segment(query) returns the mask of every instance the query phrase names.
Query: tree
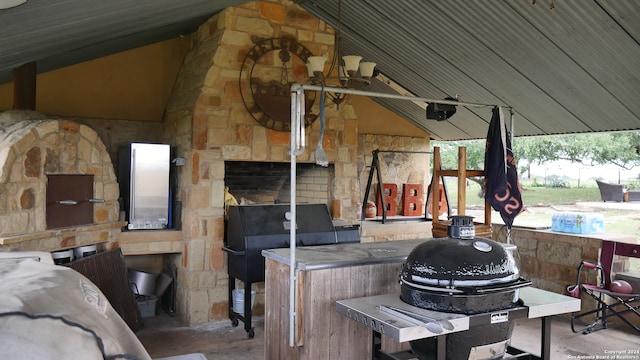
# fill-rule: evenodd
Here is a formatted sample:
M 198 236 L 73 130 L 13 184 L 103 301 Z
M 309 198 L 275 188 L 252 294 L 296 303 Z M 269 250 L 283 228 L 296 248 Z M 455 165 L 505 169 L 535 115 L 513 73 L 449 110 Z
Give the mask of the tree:
M 530 166 L 534 163 L 539 164 L 559 160 L 565 160 L 590 166 L 601 164 L 612 164 L 628 170 L 640 165 L 640 131 L 625 132 L 581 134 L 544 136 L 516 137 L 513 141 L 514 155 L 520 166 L 527 171 L 527 175 L 530 176 Z M 476 140 L 441 142 L 434 142 L 434 146 L 439 146 L 441 150 L 441 156 L 443 168 L 457 168 L 457 161 L 458 147 L 465 146 L 467 150 L 467 163 L 469 169 L 483 169 L 484 163 L 484 155 L 485 139 Z
M 524 161 L 527 170 L 532 163 L 541 163 L 558 160 L 565 160 L 576 163 L 580 163 L 587 166 L 610 164 L 616 165 L 628 171 L 636 166 L 640 166 L 640 132 L 618 132 L 616 133 L 602 133 L 571 135 L 553 136 L 522 137 L 514 139 L 514 155 L 518 161 Z
M 458 166 L 458 147 L 466 147 L 467 159 L 467 169 L 484 169 L 484 162 L 485 140 L 466 140 L 463 141 L 434 142 L 434 147 L 436 146 L 440 147 L 441 160 L 443 169 L 456 169 Z

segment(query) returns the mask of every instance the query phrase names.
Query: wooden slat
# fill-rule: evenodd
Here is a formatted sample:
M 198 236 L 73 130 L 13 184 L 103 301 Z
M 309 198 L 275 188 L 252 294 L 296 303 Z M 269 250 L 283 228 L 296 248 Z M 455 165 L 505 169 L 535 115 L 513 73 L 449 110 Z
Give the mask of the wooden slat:
M 439 147 L 434 147 L 433 152 L 433 172 L 431 186 L 431 199 L 432 207 L 431 211 L 432 217 L 432 222 L 434 226 L 439 222 L 439 186 L 441 166 L 440 149 Z M 450 204 L 447 205 L 450 206 Z
M 276 334 L 273 336 L 265 336 L 265 355 L 269 355 L 268 359 L 280 356 L 278 349 L 278 342 L 272 341 L 274 337 L 276 337 L 280 335 L 278 320 L 280 314 L 277 308 L 272 305 L 277 304 L 282 304 L 282 300 L 279 295 L 279 291 L 281 287 L 279 280 L 278 282 L 280 263 L 267 260 L 265 263 L 265 319 L 264 330 L 265 334 Z
M 326 317 L 330 320 L 330 325 L 331 333 L 329 337 L 328 351 L 328 355 L 327 359 L 359 359 L 352 351 L 352 344 L 350 344 L 349 329 L 349 319 L 339 314 L 336 310 L 335 302 L 341 299 L 354 297 L 354 293 L 350 283 L 362 281 L 360 271 L 352 271 L 353 268 L 348 267 L 346 268 L 339 268 L 331 271 L 330 278 L 325 280 L 330 280 L 330 291 L 332 295 L 329 300 L 330 304 L 329 312 Z
M 457 176 L 458 190 L 457 203 L 458 207 L 457 210 L 459 215 L 466 215 L 466 184 L 467 172 L 466 165 L 467 167 L 466 147 L 458 147 L 458 172 Z
M 267 260 L 265 264 L 265 330 L 265 334 L 270 334 L 270 336 L 265 336 L 265 359 L 271 359 L 275 360 L 287 358 L 289 335 L 289 283 L 288 266 L 274 261 Z
M 143 321 L 133 294 L 130 288 L 126 266 L 124 260 L 121 250 L 118 248 L 113 250 L 102 252 L 76 260 L 65 265 L 73 269 L 82 274 L 95 284 L 104 294 L 116 311 L 134 332 L 143 327 Z
M 458 170 L 453 169 L 455 170 L 439 170 L 438 173 L 440 176 L 457 177 L 459 172 L 458 171 Z M 467 170 L 466 172 L 466 176 L 467 178 L 476 177 L 483 177 L 485 173 L 481 170 Z
M 492 209 L 488 202 L 485 202 L 484 215 L 484 224 L 491 224 L 491 222 L 492 212 L 491 214 Z
M 306 275 L 305 277 L 306 272 L 302 271 L 297 271 L 296 276 L 296 296 L 295 294 L 296 302 L 296 320 L 295 324 L 296 328 L 295 333 L 295 342 L 297 346 L 304 346 L 304 322 L 306 301 L 305 300 L 305 291 Z
M 305 346 L 303 359 L 325 360 L 330 360 L 330 335 L 334 329 L 332 329 L 331 322 L 332 300 L 331 275 L 332 269 L 308 272 L 306 288 L 309 310 L 306 314 L 305 325 Z
M 384 294 L 392 292 L 400 293 L 398 278 L 402 267 L 401 263 L 367 265 L 310 271 L 300 271 L 297 276 L 302 294 L 298 296 L 301 301 L 297 311 L 301 317 L 302 333 L 301 346 L 289 347 L 288 287 L 289 279 L 288 265 L 266 258 L 265 298 L 265 359 L 344 360 L 372 359 L 372 335 L 369 329 L 356 323 L 336 312 L 335 301 L 344 299 Z M 409 344 L 400 344 L 389 338 L 383 336 L 383 350 L 392 352 L 407 349 Z
M 350 339 L 359 339 L 360 347 L 350 346 L 348 356 L 355 359 L 360 357 L 368 359 L 372 358 L 372 339 L 371 332 L 365 327 L 355 322 L 345 318 L 348 323 L 348 328 Z M 373 265 L 354 267 L 353 269 L 352 281 L 350 282 L 351 298 L 368 296 L 373 290 L 370 282 L 373 276 L 373 269 L 377 267 Z

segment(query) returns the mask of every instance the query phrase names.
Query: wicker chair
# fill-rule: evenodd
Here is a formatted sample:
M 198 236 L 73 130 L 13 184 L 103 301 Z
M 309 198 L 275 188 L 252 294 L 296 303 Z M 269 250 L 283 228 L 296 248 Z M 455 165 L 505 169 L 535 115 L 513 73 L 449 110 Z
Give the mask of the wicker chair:
M 620 202 L 624 201 L 624 196 L 625 190 L 624 185 L 615 184 L 611 184 L 597 180 L 596 181 L 600 191 L 601 197 L 603 202 L 609 201 L 613 201 Z

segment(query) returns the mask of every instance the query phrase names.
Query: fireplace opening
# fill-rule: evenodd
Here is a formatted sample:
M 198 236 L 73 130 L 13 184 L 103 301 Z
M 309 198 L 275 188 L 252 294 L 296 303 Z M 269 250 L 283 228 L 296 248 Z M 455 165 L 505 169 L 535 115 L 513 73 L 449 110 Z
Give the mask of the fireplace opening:
M 286 203 L 290 202 L 290 192 L 291 188 L 290 179 L 291 163 L 232 161 L 225 161 L 225 185 L 240 204 L 261 204 Z M 329 205 L 330 193 L 330 184 L 334 174 L 334 168 L 332 163 L 327 167 L 306 163 L 297 163 L 296 168 L 296 203 L 320 203 Z

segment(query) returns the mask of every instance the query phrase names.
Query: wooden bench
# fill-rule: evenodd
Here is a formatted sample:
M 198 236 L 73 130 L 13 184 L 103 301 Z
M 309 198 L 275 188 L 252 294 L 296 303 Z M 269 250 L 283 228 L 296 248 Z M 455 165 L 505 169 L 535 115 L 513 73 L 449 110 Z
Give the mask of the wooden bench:
M 627 202 L 640 201 L 640 190 L 629 190 L 625 192 L 624 197 L 624 201 Z

